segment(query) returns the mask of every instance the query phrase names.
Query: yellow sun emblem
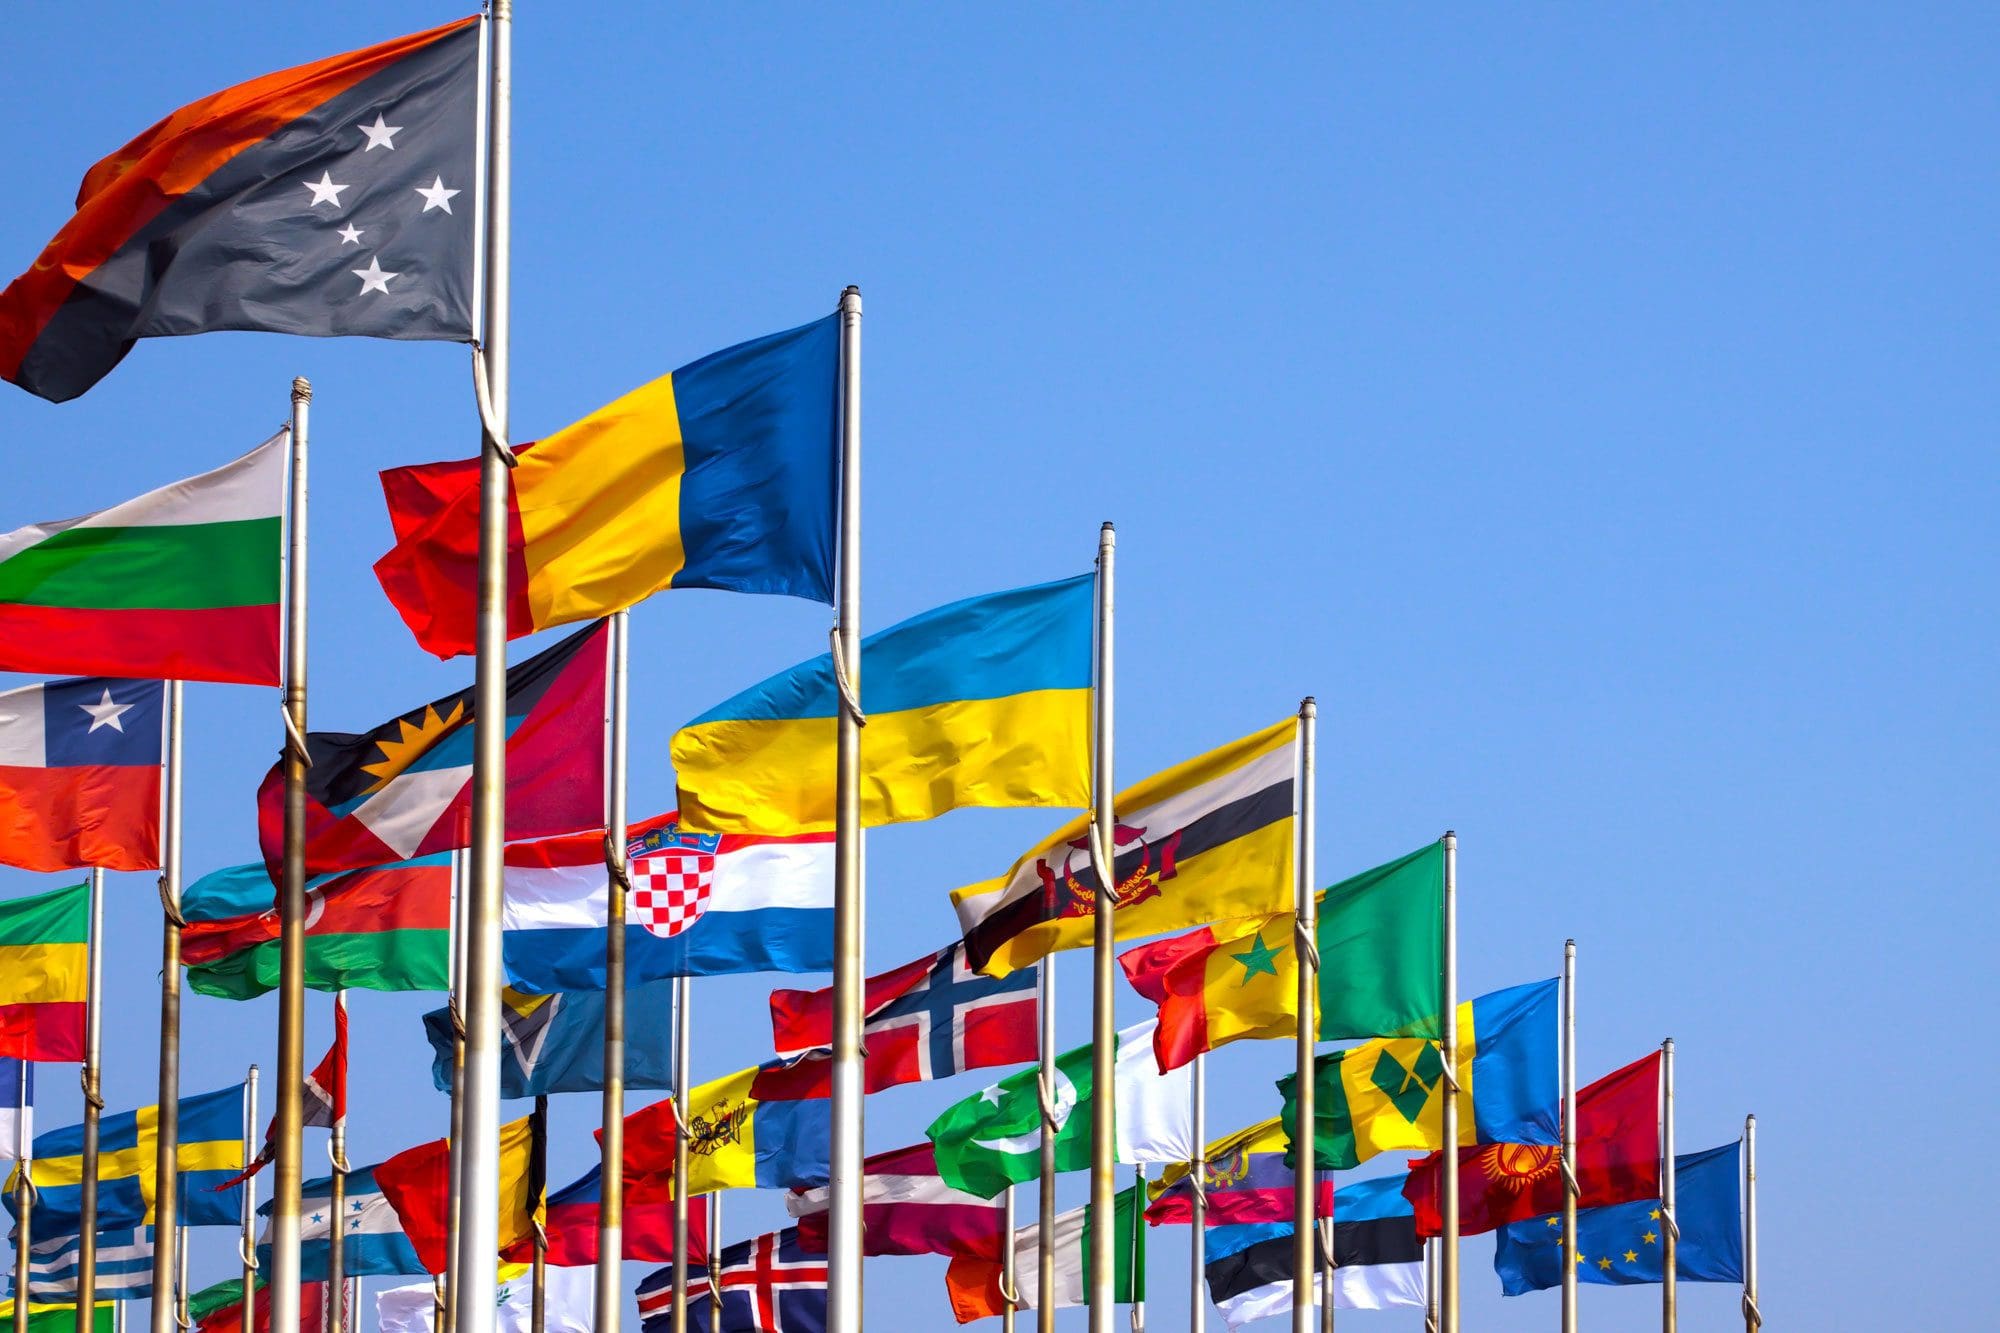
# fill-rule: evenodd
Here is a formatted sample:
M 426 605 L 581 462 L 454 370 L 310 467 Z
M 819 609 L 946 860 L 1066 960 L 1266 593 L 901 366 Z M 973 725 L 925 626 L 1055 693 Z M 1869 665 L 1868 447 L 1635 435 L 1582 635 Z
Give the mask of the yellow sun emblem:
M 377 745 L 383 758 L 375 763 L 361 766 L 361 770 L 377 779 L 367 790 L 367 795 L 379 791 L 432 747 L 438 740 L 461 724 L 465 716 L 464 700 L 453 701 L 450 712 L 441 718 L 432 704 L 413 720 L 408 717 L 397 720 L 399 734 L 396 738 L 378 740 Z

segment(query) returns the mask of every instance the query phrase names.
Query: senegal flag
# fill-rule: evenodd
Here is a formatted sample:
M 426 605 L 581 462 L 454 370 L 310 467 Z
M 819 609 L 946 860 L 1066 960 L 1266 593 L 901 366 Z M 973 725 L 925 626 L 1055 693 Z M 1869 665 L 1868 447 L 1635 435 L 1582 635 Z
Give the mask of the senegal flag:
M 1498 991 L 1458 1006 L 1458 1082 L 1461 1088 L 1459 1143 L 1558 1144 L 1559 1090 L 1556 1049 L 1559 982 L 1552 979 Z M 1442 1148 L 1443 1063 L 1438 1043 L 1424 1038 L 1389 1038 L 1320 1056 L 1315 1063 L 1315 1152 L 1317 1169 L 1347 1170 L 1383 1151 Z M 1276 1084 L 1285 1101 L 1281 1117 L 1288 1137 L 1289 1161 L 1296 1161 L 1296 1075 L 1287 1075 Z

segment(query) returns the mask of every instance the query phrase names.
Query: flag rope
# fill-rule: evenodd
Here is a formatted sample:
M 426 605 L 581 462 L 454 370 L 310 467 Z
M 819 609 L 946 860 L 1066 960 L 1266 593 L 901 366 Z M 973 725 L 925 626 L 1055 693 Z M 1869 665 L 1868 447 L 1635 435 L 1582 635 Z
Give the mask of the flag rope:
M 472 362 L 476 405 L 480 416 L 485 443 L 491 446 L 505 466 L 511 470 L 518 467 L 519 459 L 505 440 L 506 432 L 496 427 L 497 413 L 492 405 L 484 347 L 476 340 L 472 345 Z
M 849 675 L 841 648 L 841 632 L 837 622 L 829 629 L 829 637 L 835 682 L 844 707 L 854 719 L 857 727 L 866 727 L 867 720 Z

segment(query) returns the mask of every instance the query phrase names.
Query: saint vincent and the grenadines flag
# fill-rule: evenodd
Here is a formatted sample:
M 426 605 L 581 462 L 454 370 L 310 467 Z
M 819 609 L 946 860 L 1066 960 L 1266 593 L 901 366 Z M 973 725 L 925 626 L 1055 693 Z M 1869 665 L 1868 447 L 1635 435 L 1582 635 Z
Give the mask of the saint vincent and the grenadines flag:
M 310 875 L 365 867 L 469 846 L 474 733 L 473 688 L 469 686 L 359 735 L 313 731 L 306 736 L 310 763 L 306 773 L 306 868 Z M 601 734 L 605 695 L 604 623 L 583 629 L 508 670 L 506 680 L 506 825 L 509 837 L 534 838 L 603 826 L 605 771 Z M 283 851 L 283 764 L 270 769 L 258 791 L 259 839 L 266 862 L 275 876 Z
M 76 196 L 76 212 L 25 273 L 0 293 L 0 376 L 44 398 L 58 402 L 81 395 L 112 369 L 138 339 L 226 330 L 464 341 L 472 339 L 475 155 L 479 70 L 479 20 L 471 18 L 254 79 L 177 109 L 88 171 Z
M 241 1213 L 241 1186 L 219 1189 L 245 1166 L 242 1142 L 243 1088 L 234 1085 L 208 1093 L 183 1098 L 178 1102 L 181 1221 L 187 1225 L 238 1225 Z M 157 1106 L 106 1116 L 100 1121 L 97 1201 L 99 1230 L 138 1227 L 154 1222 Z M 80 1230 L 84 1128 L 78 1124 L 43 1133 L 35 1138 L 32 1167 L 35 1192 L 33 1221 L 36 1233 L 56 1236 Z M 17 1209 L 11 1175 L 4 1204 L 11 1214 Z
M 1490 993 L 1458 1005 L 1460 1143 L 1558 1144 L 1559 1086 L 1555 1059 L 1559 981 L 1552 979 Z M 1315 1147 L 1317 1169 L 1347 1170 L 1383 1151 L 1442 1147 L 1442 1095 L 1445 1067 L 1437 1042 L 1421 1038 L 1389 1038 L 1320 1056 L 1315 1061 Z M 1295 1074 L 1278 1080 L 1290 1153 L 1296 1154 Z
M 1120 793 L 1116 799 L 1115 918 L 1118 939 L 1135 938 L 1228 918 L 1262 916 L 1288 909 L 1293 900 L 1293 815 L 1296 720 L 1288 720 L 1179 765 Z M 1103 889 L 1091 854 L 1088 817 L 1077 817 L 1023 856 L 1002 877 L 952 892 L 972 966 L 990 975 L 1004 976 L 1053 952 L 1091 943 L 1096 897 Z
M 697 588 L 792 595 L 832 603 L 838 462 L 838 315 L 731 347 L 664 375 L 551 436 L 517 450 L 519 465 L 508 472 L 509 506 L 507 631 L 509 638 L 614 613 L 666 588 Z M 476 615 L 479 459 L 398 468 L 381 474 L 397 544 L 374 565 L 379 582 L 421 645 L 442 658 L 473 652 Z
M 82 1061 L 88 989 L 89 898 L 87 885 L 79 885 L 0 902 L 0 1054 L 28 1061 Z
M 279 604 L 286 431 L 232 463 L 83 517 L 38 523 L 0 536 L 0 670 L 46 674 L 189 680 L 274 685 L 279 681 Z
M 155 680 L 85 678 L 33 684 L 0 693 L 0 863 L 34 871 L 54 871 L 91 866 L 126 872 L 159 868 L 161 767 L 165 685 Z
M 860 800 L 864 825 L 931 819 L 956 807 L 1081 806 L 1088 805 L 1094 576 L 1085 576 L 956 601 L 863 639 L 859 702 L 868 719 L 861 738 Z M 839 694 L 830 653 L 820 655 L 733 697 L 680 728 L 671 744 L 684 824 L 711 832 L 768 834 L 831 830 L 835 823 L 835 745 Z

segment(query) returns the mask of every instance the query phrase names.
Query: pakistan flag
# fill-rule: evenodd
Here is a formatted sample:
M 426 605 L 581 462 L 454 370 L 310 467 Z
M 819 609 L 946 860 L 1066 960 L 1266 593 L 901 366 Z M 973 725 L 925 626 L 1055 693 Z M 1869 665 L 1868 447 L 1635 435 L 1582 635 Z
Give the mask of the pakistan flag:
M 939 1175 L 952 1187 L 988 1199 L 1011 1185 L 1038 1178 L 1043 1127 L 1038 1089 L 1039 1065 L 1020 1070 L 978 1094 L 948 1108 L 926 1131 L 933 1143 Z M 1051 1101 L 1054 1124 L 1055 1171 L 1084 1170 L 1090 1165 L 1091 1139 L 1092 1052 L 1088 1044 L 1059 1056 L 1055 1063 Z

